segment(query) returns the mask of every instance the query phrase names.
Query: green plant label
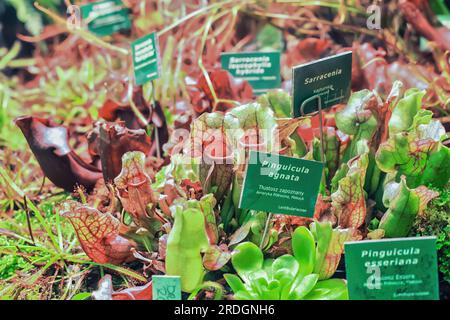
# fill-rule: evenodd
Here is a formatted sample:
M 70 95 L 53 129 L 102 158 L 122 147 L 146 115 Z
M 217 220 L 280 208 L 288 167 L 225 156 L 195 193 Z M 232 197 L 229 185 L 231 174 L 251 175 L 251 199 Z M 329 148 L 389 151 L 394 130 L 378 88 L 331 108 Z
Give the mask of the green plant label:
M 160 76 L 160 59 L 158 39 L 156 33 L 152 33 L 148 35 L 138 39 L 131 44 L 132 51 L 133 67 L 135 76 L 135 80 L 137 85 L 142 85 L 149 81 L 156 79 Z
M 228 71 L 234 77 L 240 79 L 247 80 L 252 87 L 255 94 L 261 94 L 270 89 L 279 88 L 281 84 L 280 71 L 280 52 L 245 52 L 243 53 L 223 53 L 221 56 L 221 64 L 222 68 Z
M 283 156 L 274 154 L 251 151 L 247 165 L 242 190 L 239 207 L 240 208 L 250 209 L 275 213 L 307 217 L 312 217 L 313 215 L 323 171 L 323 164 L 319 162 Z
M 89 30 L 99 36 L 107 36 L 123 29 L 131 29 L 131 23 L 129 16 L 128 9 L 124 7 L 121 0 L 105 0 L 107 1 L 102 1 L 90 3 L 81 6 L 81 12 L 83 20 L 86 22 Z
M 403 238 L 349 242 L 345 243 L 345 262 L 350 300 L 435 300 L 439 298 L 437 258 L 435 237 L 417 237 L 415 238 Z
M 167 276 L 153 275 L 152 278 L 152 286 L 153 300 L 181 300 L 181 282 L 179 276 Z
M 305 103 L 306 100 L 314 96 L 320 97 L 322 110 L 328 108 L 347 100 L 350 94 L 351 84 L 352 58 L 352 52 L 348 51 L 343 53 L 297 66 L 293 68 L 293 81 L 292 88 L 293 104 L 292 109 L 295 117 L 297 117 L 318 111 L 319 107 L 317 98 Z

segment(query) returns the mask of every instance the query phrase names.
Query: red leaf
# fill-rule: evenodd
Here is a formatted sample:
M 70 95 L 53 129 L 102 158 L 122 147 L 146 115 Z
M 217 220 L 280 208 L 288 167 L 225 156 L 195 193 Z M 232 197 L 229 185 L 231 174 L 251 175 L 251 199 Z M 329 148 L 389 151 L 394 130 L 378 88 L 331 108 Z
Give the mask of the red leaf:
M 132 130 L 127 128 L 121 123 L 97 123 L 95 129 L 89 133 L 88 138 L 90 145 L 90 149 L 91 155 L 98 155 L 100 158 L 105 182 L 109 182 L 119 175 L 122 168 L 122 157 L 126 152 L 133 151 L 140 151 L 146 154 L 150 153 L 151 144 L 150 139 L 143 129 Z
M 93 188 L 98 180 L 102 178 L 102 172 L 96 167 L 87 163 L 76 154 L 69 145 L 68 139 L 69 135 L 66 127 L 58 126 L 47 119 L 37 118 L 29 116 L 25 116 L 15 119 L 15 123 L 21 130 L 40 165 L 45 175 L 57 186 L 71 192 L 75 189 L 77 185 L 81 185 L 89 190 Z
M 335 192 L 331 194 L 332 206 L 338 219 L 338 225 L 343 228 L 359 228 L 364 223 L 367 211 L 364 187 L 365 178 L 369 161 L 368 152 L 357 156 L 348 161 L 346 167 L 341 166 L 341 170 L 346 169 L 345 175 L 338 182 L 338 188 Z
M 117 292 L 113 292 L 112 295 L 112 299 L 115 300 L 152 300 L 152 282 L 150 282 L 146 284 L 146 285 L 133 287 Z
M 314 219 L 321 222 L 329 221 L 333 226 L 336 224 L 337 220 L 335 216 L 332 211 L 331 201 L 328 199 L 324 199 L 324 196 L 320 193 L 317 198 L 314 215 Z
M 282 65 L 286 65 L 290 68 L 296 65 L 308 62 L 314 60 L 318 59 L 326 53 L 331 47 L 331 43 L 329 40 L 323 39 L 314 38 L 310 37 L 299 41 L 297 43 L 293 42 L 289 43 L 287 49 L 286 54 L 283 55 L 283 61 Z
M 140 122 L 131 108 L 128 99 L 128 83 L 119 83 L 112 89 L 110 94 L 102 107 L 99 111 L 99 116 L 104 119 L 112 122 L 118 119 L 124 121 L 127 127 L 131 129 L 136 129 L 145 128 L 145 124 Z M 134 103 L 138 109 L 146 119 L 149 119 L 151 115 L 151 109 L 143 97 L 142 87 L 133 87 L 133 96 L 132 98 Z
M 428 89 L 427 95 L 437 94 L 431 86 L 432 81 L 445 81 L 444 77 L 437 74 L 434 70 L 434 66 L 429 65 L 411 64 L 406 63 L 399 60 L 389 64 L 385 59 L 386 52 L 382 49 L 376 49 L 369 43 L 365 43 L 361 45 L 355 43 L 353 49 L 354 54 L 352 72 L 352 90 L 356 91 L 364 89 L 376 90 L 380 95 L 385 96 L 389 94 L 394 81 L 399 80 L 404 84 L 405 89 L 411 88 Z M 438 85 L 446 91 L 445 86 Z
M 221 269 L 230 259 L 231 258 L 231 254 L 226 246 L 220 247 L 216 245 L 211 245 L 207 250 L 204 255 L 203 258 L 203 264 L 206 269 L 209 270 L 213 271 Z
M 233 176 L 233 170 L 234 166 L 233 161 L 233 154 L 231 148 L 227 146 L 225 137 L 221 136 L 219 129 L 218 132 L 214 138 L 208 145 L 204 147 L 203 160 L 199 167 L 199 175 L 202 186 L 202 189 L 208 193 L 213 185 L 217 188 L 213 195 L 219 203 L 229 191 Z
M 121 87 L 110 90 L 117 95 L 111 94 L 99 111 L 99 116 L 108 121 L 112 122 L 118 120 L 124 121 L 127 128 L 132 129 L 147 129 L 145 124 L 140 121 L 131 107 L 127 97 L 128 91 L 128 83 L 120 85 L 123 87 Z M 155 155 L 157 146 L 159 145 L 160 154 L 163 154 L 163 145 L 168 142 L 169 138 L 168 128 L 164 113 L 160 104 L 157 100 L 153 106 L 148 104 L 143 95 L 142 87 L 133 87 L 133 102 L 139 111 L 149 123 L 155 126 L 157 133 L 157 135 L 154 129 L 150 140 L 153 142 L 150 154 Z M 160 142 L 156 143 L 156 138 L 157 136 Z
M 151 180 L 144 170 L 145 160 L 145 155 L 141 152 L 126 152 L 122 158 L 122 169 L 119 175 L 114 180 L 116 186 L 119 192 L 120 199 L 125 210 L 131 214 L 136 221 L 145 221 L 148 217 L 147 211 L 146 209 L 148 204 L 157 202 L 151 186 Z
M 249 102 L 253 97 L 253 92 L 252 88 L 247 81 L 233 78 L 226 70 L 218 69 L 213 69 L 208 71 L 208 74 L 218 99 L 224 99 L 242 102 Z M 200 77 L 194 86 L 190 86 L 189 92 L 194 110 L 199 114 L 208 111 L 212 111 L 214 100 L 213 94 L 212 94 L 205 77 L 202 73 Z M 224 111 L 234 106 L 230 103 L 221 102 L 216 105 L 216 111 Z
M 387 68 L 388 64 L 384 58 L 387 53 L 382 49 L 376 49 L 369 43 L 365 43 L 361 45 L 355 43 L 353 48 L 354 54 L 354 58 L 352 68 L 352 90 L 360 90 L 366 88 L 377 91 L 378 93 L 383 95 L 388 94 L 391 87 L 391 83 L 388 79 L 387 72 Z M 361 82 L 362 78 L 365 80 Z
M 399 7 L 406 19 L 419 33 L 429 40 L 435 42 L 441 49 L 446 50 L 450 50 L 450 30 L 445 27 L 438 28 L 434 28 L 429 22 L 425 16 L 419 8 L 415 4 L 410 1 L 400 1 Z
M 89 207 L 73 201 L 68 201 L 63 204 L 60 214 L 69 219 L 74 228 L 81 246 L 85 252 L 94 262 L 102 264 L 108 263 L 115 264 L 121 264 L 125 262 L 129 262 L 135 259 L 131 250 L 137 245 L 132 241 L 123 237 L 119 234 L 120 221 L 108 213 L 103 213 L 94 208 Z

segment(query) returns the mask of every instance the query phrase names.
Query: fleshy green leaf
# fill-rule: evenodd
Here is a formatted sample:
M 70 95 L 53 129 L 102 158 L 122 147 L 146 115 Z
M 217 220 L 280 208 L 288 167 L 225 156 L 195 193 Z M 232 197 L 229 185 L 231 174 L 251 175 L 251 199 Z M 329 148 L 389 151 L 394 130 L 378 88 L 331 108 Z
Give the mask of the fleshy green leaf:
M 239 291 L 233 295 L 236 300 L 257 300 L 258 298 L 257 296 L 248 292 L 244 291 Z
M 167 180 L 173 178 L 179 185 L 185 178 L 193 182 L 199 181 L 198 173 L 196 167 L 192 161 L 188 156 L 181 154 L 175 154 L 170 157 L 171 163 L 159 170 L 155 176 L 155 181 L 152 185 L 153 190 L 162 190 Z
M 385 233 L 385 237 L 403 237 L 407 236 L 417 216 L 423 211 L 430 200 L 439 195 L 439 193 L 428 189 L 424 186 L 421 186 L 414 189 L 409 189 L 406 183 L 405 177 L 402 177 L 400 183 L 392 182 L 388 183 L 385 188 L 385 192 L 383 196 L 384 205 L 389 208 L 380 222 L 379 228 L 384 230 Z
M 443 187 L 448 181 L 450 177 L 450 150 L 440 142 L 445 133 L 443 126 L 437 120 L 431 120 L 430 112 L 424 110 L 417 113 L 413 120 L 413 126 L 406 131 L 397 133 L 393 135 L 385 142 L 381 144 L 376 154 L 376 163 L 381 170 L 388 173 L 396 173 L 398 178 L 402 175 L 406 176 L 406 181 L 409 187 L 415 188 L 421 185 L 432 185 L 436 187 Z
M 218 233 L 215 214 L 214 211 L 214 207 L 216 204 L 216 200 L 212 194 L 208 194 L 204 196 L 199 200 L 189 200 L 187 204 L 189 207 L 199 209 L 203 213 L 205 220 L 206 231 L 211 245 L 216 244 L 218 240 Z
M 190 292 L 196 288 L 202 281 L 204 272 L 201 253 L 205 251 L 209 247 L 209 243 L 205 228 L 205 219 L 203 214 L 200 210 L 193 208 L 184 209 L 178 206 L 175 210 L 175 220 L 172 229 L 169 234 L 167 242 L 166 255 L 166 275 L 177 275 L 181 277 L 181 287 L 184 292 Z
M 389 134 L 391 135 L 408 130 L 411 126 L 413 122 L 414 117 L 420 109 L 422 105 L 422 99 L 425 94 L 425 91 L 414 88 L 411 88 L 405 92 L 404 97 L 400 99 L 398 103 L 392 112 L 392 114 L 388 124 Z
M 340 281 L 325 283 L 321 286 L 320 275 L 316 273 L 306 275 L 299 272 L 299 263 L 297 258 L 287 254 L 275 259 L 267 259 L 263 262 L 263 253 L 256 245 L 250 242 L 244 242 L 237 246 L 232 258 L 232 262 L 233 266 L 238 273 L 243 282 L 236 275 L 225 275 L 225 279 L 233 290 L 235 299 L 245 299 L 276 300 L 280 299 L 299 300 L 304 298 L 311 292 L 324 299 L 340 298 L 344 298 L 346 283 Z M 294 242 L 296 247 L 295 251 L 298 257 L 300 255 L 306 257 L 299 260 L 309 260 L 314 257 L 314 253 L 303 252 L 299 254 L 299 251 L 311 250 L 315 252 L 314 240 L 307 229 L 301 228 L 297 228 Z M 328 238 L 332 240 L 331 231 L 331 224 L 323 224 L 318 227 L 330 228 Z M 324 252 L 323 259 L 326 259 L 328 243 L 326 245 L 320 244 Z M 328 237 L 326 233 L 320 232 L 320 236 Z M 318 286 L 317 291 L 312 291 Z
M 232 138 L 236 147 L 241 148 L 246 145 L 258 145 L 259 150 L 270 152 L 272 150 L 276 141 L 274 141 L 274 132 L 277 126 L 276 118 L 273 111 L 268 107 L 263 106 L 258 103 L 251 103 L 237 107 L 226 113 L 224 120 L 227 124 L 229 128 L 241 129 L 232 131 Z
M 261 269 L 263 264 L 263 254 L 261 250 L 254 243 L 250 242 L 245 242 L 238 245 L 235 249 L 232 254 L 232 263 L 239 275 L 243 274 L 244 275 L 251 272 L 254 272 Z
M 276 90 L 272 90 L 260 96 L 257 101 L 264 107 L 270 107 L 275 113 L 278 118 L 290 118 L 292 113 L 291 108 L 291 98 L 289 94 L 284 90 L 278 89 Z
M 347 286 L 345 280 L 339 279 L 328 279 L 330 280 L 319 281 L 314 288 L 308 295 L 303 298 L 306 300 L 348 300 L 348 291 Z
M 289 295 L 289 300 L 299 300 L 305 297 L 314 287 L 319 279 L 319 275 L 317 274 L 311 274 L 304 277 L 299 284 L 293 287 Z
M 236 119 L 240 128 L 245 130 L 253 128 L 266 129 L 270 130 L 276 128 L 276 120 L 273 111 L 268 107 L 262 105 L 258 103 L 250 103 L 235 108 L 228 112 L 225 116 L 225 123 L 235 123 Z
M 303 226 L 299 226 L 294 232 L 292 238 L 292 247 L 293 253 L 299 264 L 302 276 L 312 273 L 314 269 L 315 260 L 316 256 L 315 247 L 315 242 L 314 237 L 310 230 Z
M 91 293 L 87 292 L 83 292 L 79 293 L 73 296 L 71 300 L 86 300 L 91 297 Z
M 274 260 L 272 266 L 272 273 L 274 278 L 280 282 L 280 287 L 284 287 L 288 285 L 292 282 L 292 279 L 296 276 L 299 269 L 299 264 L 293 256 L 286 254 Z
M 371 91 L 365 89 L 352 94 L 345 108 L 341 111 L 336 113 L 335 119 L 337 128 L 346 134 L 353 136 L 352 141 L 345 151 L 343 162 L 347 161 L 357 155 L 356 147 L 357 148 L 356 142 L 364 139 L 370 142 L 377 128 L 378 123 L 376 118 L 370 109 L 371 106 L 377 106 L 378 104 L 377 96 Z
M 230 287 L 234 293 L 236 293 L 242 291 L 246 292 L 247 291 L 244 284 L 238 276 L 233 274 L 224 274 L 224 278 L 227 282 Z

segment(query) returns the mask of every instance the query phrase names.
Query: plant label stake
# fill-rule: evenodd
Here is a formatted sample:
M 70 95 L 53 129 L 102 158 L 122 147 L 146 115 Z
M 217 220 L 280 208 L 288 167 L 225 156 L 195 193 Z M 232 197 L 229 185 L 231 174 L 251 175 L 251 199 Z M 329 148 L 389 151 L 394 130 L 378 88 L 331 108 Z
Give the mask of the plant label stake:
M 261 241 L 259 247 L 262 250 L 264 247 L 265 240 L 267 236 L 269 226 L 271 219 L 272 221 L 273 214 L 270 212 L 269 212 L 266 220 L 265 225 L 262 236 Z
M 324 165 L 320 162 L 295 158 L 274 154 L 250 151 L 249 159 L 246 168 L 239 205 L 239 208 L 270 212 L 266 221 L 260 247 L 264 243 L 272 213 L 287 214 L 306 217 L 312 217 L 314 213 L 314 209 L 318 194 Z
M 348 51 L 343 53 L 297 66 L 293 68 L 293 73 L 292 77 L 293 81 L 292 90 L 293 111 L 294 117 L 302 116 L 313 113 L 318 112 L 319 116 L 319 124 L 321 148 L 321 161 L 325 163 L 324 146 L 323 121 L 323 115 L 322 110 L 332 107 L 332 106 L 346 101 L 350 95 L 352 63 L 352 52 Z M 317 101 L 315 105 L 313 101 Z
M 348 51 L 343 53 L 297 66 L 293 68 L 292 102 L 293 116 L 298 117 L 313 113 L 318 112 L 319 116 L 320 143 L 321 143 L 320 157 L 322 164 L 320 171 L 315 197 L 311 197 L 313 205 L 307 212 L 311 212 L 308 217 L 312 217 L 314 212 L 315 203 L 317 199 L 318 189 L 323 176 L 323 165 L 326 161 L 325 156 L 323 125 L 323 108 L 329 108 L 336 104 L 346 101 L 350 95 L 351 76 L 352 64 L 352 52 Z M 264 242 L 268 227 L 269 221 L 273 216 L 269 213 L 263 236 L 261 247 Z M 285 213 L 297 215 L 301 215 L 289 210 Z M 295 185 L 298 188 L 301 183 Z M 286 201 L 284 198 L 279 200 Z M 313 101 L 317 101 L 315 105 Z
M 104 1 L 100 1 L 86 4 L 81 6 L 82 19 L 84 19 L 90 32 L 100 36 L 107 36 L 123 29 L 131 29 L 131 22 L 128 13 L 128 9 L 123 6 L 122 0 L 108 0 Z
M 135 79 L 137 85 L 142 85 L 159 77 L 161 73 L 160 69 L 160 57 L 158 39 L 156 33 L 152 33 L 147 35 L 132 42 L 131 47 L 132 51 L 133 67 Z
M 319 111 L 318 106 L 312 103 L 314 96 L 320 96 L 321 100 L 321 108 L 326 109 L 343 102 L 347 100 L 350 94 L 352 63 L 352 52 L 350 51 L 314 61 L 294 67 L 292 78 L 293 84 L 292 88 L 293 106 L 293 110 L 294 118 Z
M 156 148 L 157 158 L 161 160 L 160 143 L 158 129 L 158 128 L 155 123 L 154 125 L 155 135 L 156 144 Z M 151 101 L 153 109 L 152 112 L 156 112 L 156 108 L 155 91 L 155 82 L 153 79 L 151 82 L 152 86 L 152 90 Z
M 179 276 L 167 276 L 153 275 L 152 278 L 152 284 L 153 300 L 181 300 L 181 281 Z
M 221 53 L 221 65 L 223 69 L 228 71 L 235 78 L 248 81 L 256 95 L 266 92 L 269 89 L 279 88 L 281 84 L 280 69 L 280 52 L 245 52 L 241 53 Z
M 349 295 L 350 300 L 439 300 L 438 274 L 436 244 L 436 237 L 417 237 L 413 238 L 404 238 L 345 242 L 345 261 Z

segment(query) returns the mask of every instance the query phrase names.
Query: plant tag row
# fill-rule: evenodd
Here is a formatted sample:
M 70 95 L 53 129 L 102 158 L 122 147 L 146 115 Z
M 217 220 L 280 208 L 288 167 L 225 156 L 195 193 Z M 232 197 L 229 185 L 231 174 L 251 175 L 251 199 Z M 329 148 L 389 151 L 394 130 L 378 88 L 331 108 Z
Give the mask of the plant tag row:
M 227 70 L 234 78 L 248 81 L 252 87 L 255 94 L 261 94 L 270 89 L 278 88 L 281 86 L 280 65 L 280 52 L 244 52 L 240 53 L 221 53 L 221 63 L 222 69 Z
M 181 300 L 181 281 L 179 276 L 154 275 L 152 278 L 152 286 L 153 300 Z
M 88 30 L 97 35 L 102 36 L 107 36 L 123 29 L 131 29 L 131 23 L 129 16 L 128 9 L 124 7 L 122 0 L 106 0 L 86 4 L 81 6 L 81 11 L 82 19 L 87 22 Z
M 245 174 L 240 201 L 239 208 L 250 209 L 275 213 L 306 217 L 313 217 L 324 165 L 320 162 L 301 159 L 274 154 L 251 151 Z
M 304 100 L 318 94 L 322 99 L 323 109 L 327 108 L 344 101 L 350 94 L 352 52 L 346 52 L 337 55 L 298 66 L 293 68 L 293 113 L 296 118 L 301 115 L 300 107 Z M 245 52 L 241 53 L 222 53 L 221 58 L 222 68 L 230 72 L 233 77 L 248 81 L 256 94 L 261 94 L 270 89 L 279 88 L 281 84 L 280 69 L 280 52 Z M 129 18 L 128 9 L 124 7 L 122 0 L 106 0 L 86 4 L 81 6 L 82 19 L 87 21 L 88 29 L 99 36 L 108 36 L 120 30 L 131 28 L 131 22 Z M 160 59 L 157 35 L 153 33 L 136 40 L 132 44 L 133 64 L 136 84 L 140 85 L 160 77 Z M 312 102 L 305 106 L 304 115 L 318 110 Z
M 415 238 L 406 238 L 345 242 L 345 261 L 349 295 L 350 300 L 439 300 L 437 257 L 435 237 L 419 237 Z

